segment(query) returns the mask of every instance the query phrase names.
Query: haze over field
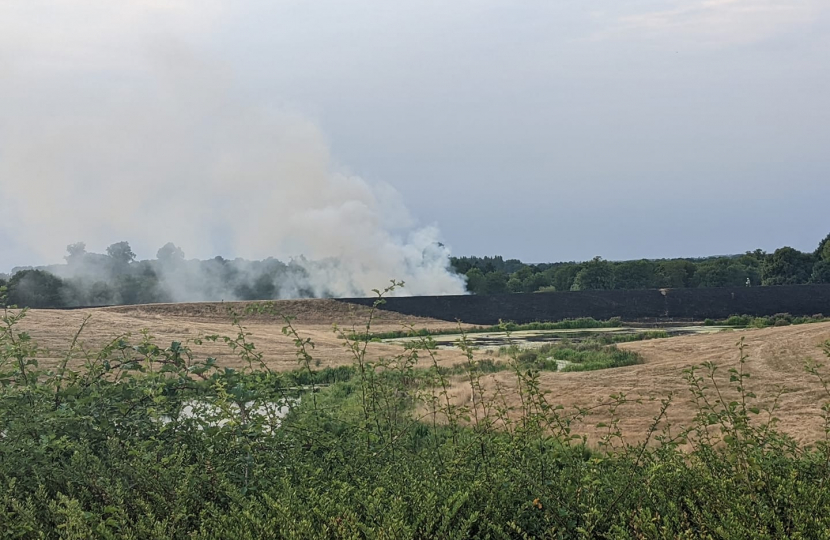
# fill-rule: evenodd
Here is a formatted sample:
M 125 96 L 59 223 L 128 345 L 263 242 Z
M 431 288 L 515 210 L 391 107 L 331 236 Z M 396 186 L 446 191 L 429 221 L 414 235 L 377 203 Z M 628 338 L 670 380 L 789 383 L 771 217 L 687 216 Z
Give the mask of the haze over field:
M 335 280 L 377 287 L 393 276 L 408 281 L 410 293 L 462 292 L 463 282 L 447 273 L 445 243 L 457 254 L 500 254 L 532 261 L 586 260 L 599 253 L 609 259 L 706 255 L 788 245 L 808 251 L 827 230 L 826 201 L 830 199 L 830 70 L 830 8 L 825 1 L 733 0 L 564 3 L 536 2 L 262 2 L 174 1 L 33 0 L 0 3 L 0 269 L 60 262 L 66 245 L 82 240 L 97 253 L 113 242 L 128 239 L 141 259 L 171 240 L 192 257 L 304 257 L 339 261 Z

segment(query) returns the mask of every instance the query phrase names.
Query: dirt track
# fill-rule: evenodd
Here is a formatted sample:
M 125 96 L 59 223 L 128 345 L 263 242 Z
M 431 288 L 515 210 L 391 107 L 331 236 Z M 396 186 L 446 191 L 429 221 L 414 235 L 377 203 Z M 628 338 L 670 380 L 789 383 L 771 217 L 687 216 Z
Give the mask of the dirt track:
M 677 425 L 688 424 L 694 413 L 682 371 L 708 360 L 720 365 L 718 381 L 726 386 L 728 368 L 737 365 L 738 353 L 736 343 L 743 335 L 749 359 L 745 369 L 752 374 L 746 386 L 758 395 L 761 404 L 768 404 L 779 386 L 787 389 L 780 402 L 781 428 L 801 441 L 812 441 L 824 436 L 819 415 L 821 404 L 830 398 L 823 395 L 819 383 L 803 370 L 805 359 L 826 360 L 819 346 L 830 338 L 830 323 L 685 336 L 620 345 L 642 353 L 646 363 L 637 366 L 582 373 L 541 373 L 542 389 L 550 390 L 549 401 L 569 407 L 595 404 L 612 394 L 623 392 L 631 397 L 658 398 L 622 409 L 621 429 L 634 440 L 644 434 L 659 406 L 659 399 L 672 393 L 676 396 L 668 418 Z M 120 334 L 130 333 L 135 341 L 146 328 L 162 344 L 175 340 L 185 341 L 209 334 L 235 335 L 226 312 L 230 304 L 183 304 L 176 305 L 132 306 L 69 311 L 31 310 L 22 325 L 42 347 L 41 361 L 46 364 L 63 357 L 71 338 L 86 317 L 91 317 L 80 341 L 91 350 Z M 283 313 L 297 316 L 295 325 L 303 336 L 311 337 L 316 345 L 314 355 L 322 367 L 351 363 L 351 357 L 331 328 L 335 322 L 348 329 L 365 327 L 368 309 L 329 300 L 279 301 L 276 305 Z M 243 322 L 270 367 L 281 370 L 297 367 L 293 342 L 281 333 L 284 323 L 275 315 L 256 315 Z M 450 323 L 380 311 L 373 327 L 377 331 L 395 330 L 409 325 L 434 329 L 452 327 Z M 193 349 L 201 356 L 214 356 L 224 365 L 239 365 L 239 360 L 232 356 L 225 345 L 211 343 Z M 374 343 L 369 346 L 373 357 L 397 354 L 402 350 L 397 345 Z M 458 351 L 439 351 L 442 364 L 455 364 L 463 359 Z M 595 423 L 609 419 L 600 413 L 579 429 L 596 438 Z M 487 378 L 486 385 L 492 388 L 496 379 L 509 386 L 512 381 L 510 373 L 502 372 Z M 460 381 L 457 390 L 459 401 L 469 400 L 469 392 Z

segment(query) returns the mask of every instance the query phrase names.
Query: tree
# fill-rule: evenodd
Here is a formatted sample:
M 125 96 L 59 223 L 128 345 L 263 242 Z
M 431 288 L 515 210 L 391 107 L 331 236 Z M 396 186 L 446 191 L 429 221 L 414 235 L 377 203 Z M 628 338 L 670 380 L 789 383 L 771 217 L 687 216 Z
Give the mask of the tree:
M 830 234 L 828 234 L 820 243 L 815 253 L 816 257 L 817 258 L 824 261 L 830 261 Z
M 142 303 L 141 295 L 144 289 L 140 278 L 126 274 L 121 274 L 116 278 L 115 286 L 119 296 L 119 304 L 130 305 Z
M 506 293 L 508 289 L 507 290 L 508 277 L 506 273 L 502 271 L 495 271 L 485 275 L 485 294 L 499 294 Z
M 183 250 L 171 242 L 169 242 L 157 251 L 157 259 L 163 264 L 175 264 L 184 260 L 185 256 Z
M 123 241 L 110 245 L 106 250 L 108 255 L 116 264 L 125 266 L 134 261 L 136 256 L 132 250 L 128 242 Z
M 530 277 L 534 275 L 534 268 L 529 265 L 522 267 L 509 275 L 511 278 L 515 278 L 522 282 L 526 280 Z
M 483 272 L 477 268 L 472 268 L 466 273 L 467 281 L 467 290 L 473 294 L 485 294 L 485 278 Z
M 523 281 L 515 275 L 511 276 L 507 283 L 507 289 L 512 293 L 519 293 L 524 292 L 524 286 Z
M 830 284 L 830 259 L 826 260 L 821 260 L 814 265 L 810 280 L 811 283 L 824 284 Z
M 584 265 L 575 278 L 571 290 L 577 291 L 584 290 L 603 290 L 612 289 L 614 285 L 614 270 L 610 263 L 598 256 L 593 259 Z
M 661 260 L 656 267 L 658 286 L 672 288 L 682 288 L 692 286 L 693 279 L 697 269 L 694 263 L 683 259 Z
M 523 292 L 536 292 L 542 288 L 551 286 L 551 277 L 547 271 L 545 272 L 535 273 L 526 278 L 523 283 Z
M 619 289 L 633 289 L 656 288 L 656 266 L 653 262 L 646 260 L 641 260 L 637 261 L 629 261 L 615 264 L 613 268 L 614 272 L 614 288 Z
M 566 263 L 550 269 L 545 272 L 545 274 L 551 273 L 550 285 L 554 286 L 557 291 L 568 291 L 572 289 L 576 277 L 582 268 L 582 265 L 571 263 Z
M 758 285 L 760 273 L 757 265 L 749 266 L 742 263 L 743 257 L 739 258 L 728 258 L 724 257 L 704 261 L 698 265 L 693 281 L 694 284 L 700 287 L 711 287 L 744 286 L 748 278 L 751 284 Z
M 39 308 L 55 308 L 64 306 L 63 290 L 64 284 L 60 278 L 42 270 L 25 270 L 16 273 L 10 280 L 8 284 L 8 303 L 22 307 Z
M 781 247 L 766 258 L 762 265 L 762 285 L 806 284 L 811 277 L 814 261 L 813 255 L 804 253 L 790 247 Z
M 272 299 L 276 296 L 277 289 L 272 276 L 266 274 L 262 274 L 254 281 L 253 290 L 257 300 L 267 300 Z
M 96 306 L 110 305 L 116 303 L 114 296 L 114 292 L 111 286 L 105 282 L 99 281 L 92 284 L 90 288 L 88 299 L 89 305 Z
M 67 250 L 68 254 L 65 259 L 69 265 L 77 264 L 85 257 L 86 253 L 86 246 L 84 242 L 77 242 L 67 246 Z

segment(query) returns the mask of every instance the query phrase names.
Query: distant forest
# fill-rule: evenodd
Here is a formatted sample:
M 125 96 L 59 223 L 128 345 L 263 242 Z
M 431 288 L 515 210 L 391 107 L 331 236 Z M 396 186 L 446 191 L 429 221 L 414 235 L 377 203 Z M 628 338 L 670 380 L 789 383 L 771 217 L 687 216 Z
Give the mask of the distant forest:
M 118 242 L 108 247 L 105 254 L 88 253 L 83 242 L 68 246 L 64 264 L 32 268 L 18 268 L 13 270 L 11 276 L 0 275 L 0 287 L 5 286 L 6 303 L 20 307 L 51 308 L 158 303 L 185 301 L 252 300 L 329 296 L 324 287 L 320 288 L 309 279 L 309 267 L 318 269 L 326 265 L 302 260 L 285 263 L 273 258 L 257 261 L 238 259 L 231 260 L 218 257 L 206 260 L 187 260 L 183 251 L 171 242 L 159 249 L 155 260 L 136 260 L 136 256 L 128 242 Z
M 615 262 L 598 257 L 586 262 L 574 262 L 527 264 L 515 259 L 505 260 L 501 257 L 453 257 L 450 262 L 455 271 L 466 276 L 468 292 L 475 294 L 525 293 L 537 292 L 624 289 L 711 287 L 785 285 L 815 283 L 830 283 L 830 234 L 820 242 L 815 252 L 802 252 L 790 247 L 782 247 L 772 253 L 756 250 L 741 255 L 653 260 L 646 259 Z
M 303 260 L 285 263 L 273 258 L 260 261 L 230 260 L 221 257 L 205 260 L 186 260 L 183 251 L 171 243 L 162 247 L 154 260 L 138 260 L 127 241 L 110 245 L 105 254 L 88 253 L 83 243 L 69 245 L 65 264 L 13 270 L 11 275 L 0 274 L 0 300 L 10 305 L 50 308 L 209 300 L 256 300 L 331 296 L 323 286 L 309 277 L 309 267 L 314 272 L 315 265 L 336 263 L 314 263 Z M 500 257 L 453 257 L 450 261 L 452 270 L 466 276 L 468 292 L 475 294 L 524 293 L 589 290 L 783 285 L 830 282 L 830 238 L 828 234 L 814 252 L 803 252 L 784 246 L 771 253 L 755 250 L 741 255 L 653 260 L 611 261 L 596 257 L 590 261 L 532 264 Z

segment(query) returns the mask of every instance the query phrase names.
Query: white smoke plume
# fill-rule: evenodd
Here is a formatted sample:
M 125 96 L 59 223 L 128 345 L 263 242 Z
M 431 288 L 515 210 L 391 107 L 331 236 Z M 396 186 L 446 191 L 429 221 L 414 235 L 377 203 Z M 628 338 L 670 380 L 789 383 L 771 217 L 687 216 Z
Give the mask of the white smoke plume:
M 339 296 L 364 295 L 396 278 L 407 282 L 402 294 L 464 294 L 464 280 L 449 270 L 449 255 L 435 226 L 417 227 L 396 190 L 385 183 L 370 182 L 340 169 L 330 156 L 326 140 L 313 123 L 283 107 L 255 104 L 229 83 L 231 73 L 203 63 L 185 48 L 167 42 L 154 48 L 150 69 L 143 71 L 132 88 L 92 74 L 87 88 L 40 88 L 34 94 L 17 91 L 9 84 L 0 85 L 3 120 L 0 124 L 0 235 L 14 239 L 52 262 L 61 257 L 67 245 L 81 240 L 98 253 L 111 243 L 127 239 L 140 256 L 154 255 L 157 248 L 172 240 L 191 257 L 236 256 L 251 259 L 295 257 L 292 266 L 304 269 L 283 283 L 276 295 L 286 297 L 304 294 Z M 211 290 L 211 276 L 199 274 L 196 265 L 181 264 L 161 269 L 160 281 L 177 300 L 231 299 L 233 292 Z M 0 70 L 0 83 L 14 81 L 20 74 Z

